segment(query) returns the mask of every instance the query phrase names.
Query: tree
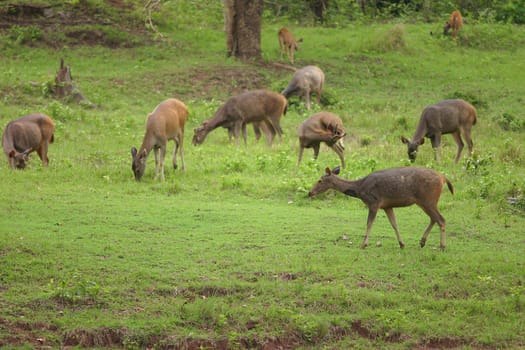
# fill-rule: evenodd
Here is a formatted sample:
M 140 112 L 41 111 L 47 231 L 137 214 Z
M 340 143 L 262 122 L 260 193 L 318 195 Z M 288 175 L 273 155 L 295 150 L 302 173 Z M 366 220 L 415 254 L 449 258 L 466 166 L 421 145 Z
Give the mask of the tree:
M 223 0 L 224 8 L 224 27 L 226 34 L 227 50 L 228 56 L 232 55 L 241 59 L 256 59 L 261 58 L 261 21 L 263 5 L 263 0 Z

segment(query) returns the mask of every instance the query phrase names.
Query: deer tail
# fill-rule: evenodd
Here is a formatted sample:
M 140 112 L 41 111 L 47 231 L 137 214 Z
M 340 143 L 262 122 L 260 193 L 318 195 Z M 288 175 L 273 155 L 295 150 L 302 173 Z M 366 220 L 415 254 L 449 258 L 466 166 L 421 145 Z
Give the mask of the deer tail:
M 452 195 L 453 193 L 454 195 L 454 189 L 452 183 L 446 178 L 443 179 L 447 182 L 446 183 L 448 188 Z

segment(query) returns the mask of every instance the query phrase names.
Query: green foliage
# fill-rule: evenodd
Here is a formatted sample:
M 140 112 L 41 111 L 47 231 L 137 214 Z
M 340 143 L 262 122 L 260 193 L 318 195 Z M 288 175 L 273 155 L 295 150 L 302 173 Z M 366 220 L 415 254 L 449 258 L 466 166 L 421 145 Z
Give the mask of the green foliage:
M 19 45 L 24 44 L 33 43 L 41 39 L 43 34 L 41 29 L 35 26 L 22 26 L 14 25 L 10 27 L 8 34 L 8 38 L 14 42 L 14 43 Z
M 525 129 L 525 118 L 523 118 L 517 117 L 508 113 L 504 113 L 494 118 L 495 122 L 504 130 L 509 131 L 524 131 Z

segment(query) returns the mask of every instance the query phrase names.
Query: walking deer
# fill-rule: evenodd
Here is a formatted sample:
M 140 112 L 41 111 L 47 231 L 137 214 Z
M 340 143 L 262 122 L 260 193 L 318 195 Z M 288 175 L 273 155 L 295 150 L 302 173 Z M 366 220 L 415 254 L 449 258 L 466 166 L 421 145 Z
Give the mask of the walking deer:
M 317 96 L 317 103 L 320 104 L 320 100 L 323 87 L 324 86 L 325 76 L 322 70 L 316 66 L 307 66 L 297 70 L 288 85 L 282 93 L 282 95 L 288 99 L 291 95 L 296 95 L 306 100 L 307 109 L 310 109 L 311 105 L 311 94 L 315 93 Z
M 445 250 L 445 220 L 438 210 L 437 205 L 445 182 L 451 193 L 455 192 L 452 185 L 445 176 L 427 168 L 409 167 L 393 168 L 374 172 L 365 177 L 355 181 L 350 181 L 337 177 L 341 168 L 337 167 L 332 170 L 326 168 L 325 173 L 309 192 L 309 196 L 312 197 L 328 190 L 333 189 L 353 197 L 358 198 L 367 205 L 368 209 L 367 229 L 361 247 L 365 249 L 368 245 L 371 228 L 379 209 L 384 210 L 396 234 L 400 248 L 404 248 L 405 244 L 401 239 L 394 213 L 393 208 L 410 206 L 416 203 L 430 218 L 430 223 L 427 227 L 420 241 L 420 246 L 424 248 L 428 235 L 436 222 L 440 228 L 440 249 Z
M 323 142 L 333 149 L 340 158 L 342 167 L 345 168 L 345 163 L 343 151 L 344 150 L 343 139 L 346 134 L 341 119 L 335 114 L 328 112 L 321 112 L 314 114 L 307 119 L 299 126 L 298 133 L 300 147 L 297 165 L 299 165 L 305 148 L 314 148 L 314 159 L 317 159 L 320 148 L 320 143 Z
M 162 182 L 165 178 L 164 171 L 164 161 L 166 153 L 167 142 L 172 139 L 175 143 L 175 147 L 173 155 L 173 168 L 178 169 L 176 155 L 179 150 L 181 161 L 181 169 L 185 171 L 184 154 L 184 129 L 188 114 L 185 104 L 177 99 L 171 98 L 160 103 L 153 112 L 148 115 L 146 126 L 146 132 L 141 146 L 138 151 L 135 147 L 131 147 L 132 163 L 132 170 L 137 181 L 141 179 L 145 172 L 147 157 L 153 148 L 155 159 L 155 181 L 160 174 Z
M 279 30 L 278 35 L 280 47 L 280 61 L 284 60 L 283 59 L 283 53 L 286 52 L 291 63 L 294 64 L 294 53 L 299 50 L 299 44 L 304 40 L 302 39 L 296 40 L 293 34 L 287 29 L 283 27 Z
M 239 142 L 239 135 L 242 131 L 245 145 L 247 142 L 246 125 L 251 123 L 255 124 L 256 129 L 264 123 L 263 129 L 267 137 L 268 145 L 272 144 L 274 136 L 277 132 L 280 138 L 282 134 L 280 123 L 281 116 L 286 113 L 287 101 L 281 94 L 272 91 L 264 90 L 255 90 L 240 94 L 231 98 L 219 108 L 213 117 L 203 122 L 200 127 L 195 129 L 192 144 L 197 145 L 202 144 L 209 133 L 220 126 L 229 129 L 229 135 L 233 134 L 237 145 Z
M 411 162 L 415 161 L 418 151 L 418 147 L 424 143 L 424 137 L 430 138 L 435 154 L 435 160 L 439 161 L 439 151 L 442 134 L 452 134 L 458 148 L 455 160 L 457 164 L 464 146 L 461 136 L 462 131 L 467 143 L 470 157 L 472 154 L 473 144 L 471 136 L 471 128 L 476 124 L 477 118 L 477 113 L 475 108 L 469 103 L 461 99 L 449 99 L 429 106 L 424 109 L 420 117 L 419 123 L 411 141 L 402 136 L 401 141 L 408 146 L 408 156 Z
M 444 35 L 447 35 L 450 29 L 452 29 L 452 33 L 454 41 L 456 40 L 458 30 L 463 24 L 463 19 L 461 14 L 459 10 L 454 10 L 451 14 L 449 19 L 444 26 Z
M 24 169 L 29 159 L 29 154 L 35 150 L 42 161 L 43 166 L 48 166 L 49 160 L 47 155 L 49 143 L 54 143 L 54 123 L 50 117 L 41 113 L 36 113 L 21 117 L 8 123 L 3 133 L 2 142 L 4 152 L 8 158 L 9 166 L 14 169 Z

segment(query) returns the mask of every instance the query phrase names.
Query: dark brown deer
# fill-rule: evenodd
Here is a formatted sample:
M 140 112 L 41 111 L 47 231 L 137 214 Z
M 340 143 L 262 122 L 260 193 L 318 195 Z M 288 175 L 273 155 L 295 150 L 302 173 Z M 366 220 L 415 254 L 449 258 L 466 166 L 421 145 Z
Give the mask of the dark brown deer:
M 299 165 L 305 148 L 313 148 L 314 152 L 314 159 L 317 159 L 320 148 L 320 143 L 323 142 L 335 151 L 340 158 L 342 167 L 345 168 L 345 163 L 343 151 L 344 147 L 342 140 L 346 134 L 341 119 L 335 114 L 328 112 L 319 112 L 311 116 L 302 123 L 298 130 L 298 134 L 300 147 L 297 165 Z
M 463 132 L 469 151 L 469 156 L 472 155 L 473 144 L 471 136 L 471 128 L 476 124 L 477 118 L 476 109 L 469 103 L 461 99 L 452 99 L 450 100 L 445 100 L 434 105 L 429 106 L 424 109 L 420 117 L 419 123 L 411 141 L 402 136 L 401 141 L 408 146 L 408 156 L 411 162 L 415 161 L 417 154 L 418 147 L 424 143 L 424 137 L 430 138 L 435 154 L 436 161 L 439 160 L 439 149 L 441 142 L 441 135 L 451 133 L 458 148 L 455 160 L 457 164 L 464 146 L 461 136 L 461 132 Z
M 283 27 L 279 30 L 278 35 L 280 47 L 280 61 L 284 60 L 283 59 L 283 53 L 286 52 L 291 63 L 294 64 L 294 53 L 299 50 L 299 44 L 304 40 L 302 39 L 296 40 L 293 34 L 287 29 Z
M 284 97 L 288 98 L 293 95 L 296 95 L 306 100 L 307 109 L 310 109 L 311 105 L 311 94 L 315 93 L 317 96 L 317 102 L 320 104 L 321 95 L 325 80 L 325 76 L 322 70 L 316 66 L 307 66 L 297 70 L 292 78 L 290 82 L 282 93 Z
M 177 162 L 176 155 L 179 150 L 181 161 L 181 169 L 185 171 L 184 154 L 184 129 L 188 114 L 187 108 L 184 103 L 176 99 L 172 98 L 164 101 L 159 104 L 152 113 L 148 115 L 146 126 L 146 132 L 141 146 L 138 151 L 135 147 L 131 147 L 132 163 L 132 169 L 136 180 L 140 180 L 145 172 L 147 157 L 153 148 L 155 159 L 155 180 L 160 175 L 163 182 L 165 178 L 164 173 L 164 161 L 166 153 L 167 143 L 170 139 L 175 142 L 175 147 L 173 155 L 173 167 L 177 170 Z
M 7 124 L 3 133 L 2 142 L 4 152 L 8 158 L 9 166 L 14 169 L 24 169 L 29 159 L 29 154 L 35 150 L 42 161 L 43 166 L 47 166 L 49 162 L 47 154 L 48 150 L 48 144 L 54 142 L 54 123 L 50 117 L 41 113 L 26 115 Z
M 449 30 L 452 29 L 453 40 L 455 41 L 457 36 L 458 29 L 463 25 L 463 19 L 461 14 L 459 10 L 454 10 L 451 14 L 449 19 L 444 26 L 444 35 L 448 35 Z
M 286 113 L 287 101 L 281 94 L 266 90 L 256 90 L 243 93 L 233 97 L 220 107 L 212 118 L 203 122 L 200 127 L 195 129 L 192 144 L 198 145 L 203 143 L 208 133 L 219 127 L 227 128 L 234 137 L 237 145 L 239 142 L 239 134 L 242 132 L 245 144 L 247 144 L 246 125 L 252 123 L 259 124 L 263 122 L 270 131 L 266 133 L 268 140 L 268 144 L 271 145 L 273 141 L 273 136 L 277 133 L 281 138 L 282 132 L 280 121 L 282 115 Z
M 338 177 L 339 167 L 332 169 L 326 168 L 326 173 L 313 187 L 309 193 L 310 198 L 331 189 L 339 191 L 347 195 L 361 199 L 368 207 L 367 229 L 361 248 L 367 248 L 371 229 L 379 208 L 384 210 L 396 234 L 400 248 L 404 248 L 404 244 L 400 236 L 394 213 L 393 208 L 409 206 L 416 203 L 430 218 L 430 223 L 426 229 L 420 241 L 420 246 L 424 248 L 428 235 L 436 222 L 440 228 L 440 249 L 445 250 L 445 220 L 438 210 L 437 205 L 445 182 L 453 194 L 453 186 L 445 176 L 427 168 L 409 167 L 393 168 L 374 172 L 363 178 L 355 181 L 349 181 Z

